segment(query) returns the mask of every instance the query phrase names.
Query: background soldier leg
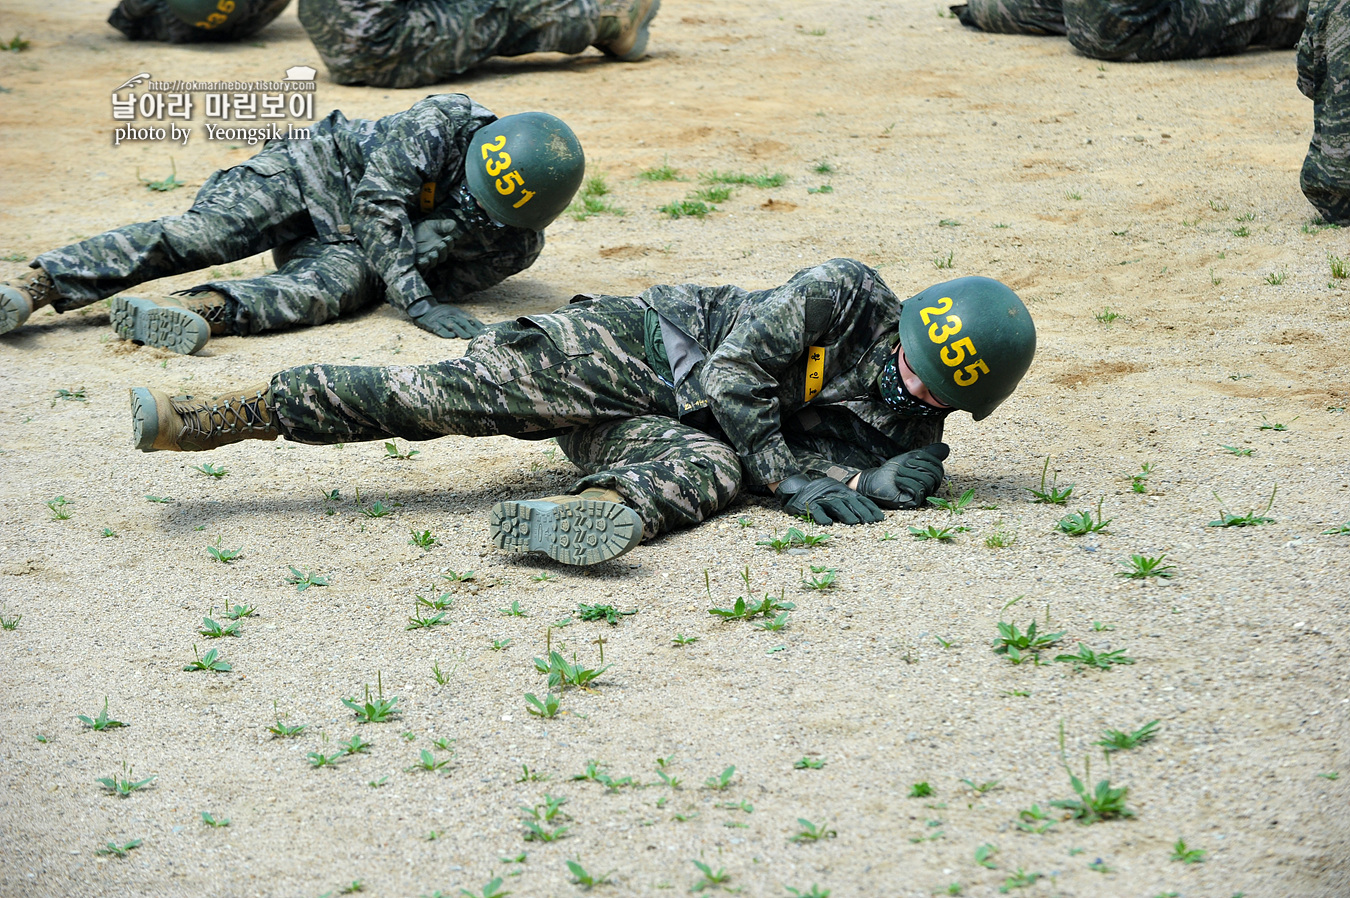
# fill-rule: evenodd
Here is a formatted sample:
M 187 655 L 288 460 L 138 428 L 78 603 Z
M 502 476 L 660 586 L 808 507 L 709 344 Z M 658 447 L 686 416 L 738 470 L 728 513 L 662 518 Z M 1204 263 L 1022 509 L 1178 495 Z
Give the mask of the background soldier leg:
M 193 288 L 191 292 L 210 290 L 228 297 L 227 321 L 230 333 L 244 335 L 291 327 L 317 325 L 352 313 L 384 300 L 386 289 L 382 277 L 369 265 L 357 243 L 326 244 L 316 237 L 308 237 L 274 250 L 273 256 L 279 267 L 275 272 L 248 279 L 210 282 Z
M 38 256 L 35 261 L 50 275 L 60 296 L 52 303 L 59 313 L 83 306 L 147 281 L 241 259 L 313 232 L 313 227 L 296 183 L 282 161 L 272 154 L 212 175 L 201 188 L 187 213 L 122 227 Z
M 967 5 L 951 7 L 963 24 L 994 33 L 1017 33 L 1047 35 L 1065 35 L 1065 27 L 1062 0 L 969 0 Z
M 1324 0 L 1310 15 L 1298 48 L 1298 87 L 1314 104 L 1314 128 L 1309 150 L 1302 168 L 1300 180 L 1303 193 L 1328 223 L 1350 224 L 1350 0 Z
M 544 51 L 579 53 L 595 40 L 600 16 L 598 0 L 407 0 L 397 3 L 386 0 L 299 0 L 299 19 L 336 82 L 399 88 L 438 83 L 467 70 L 494 55 L 511 56 Z
M 1064 13 L 1069 39 L 1075 48 L 1089 57 L 1108 60 L 1150 61 L 1201 58 L 1242 52 L 1269 27 L 1275 37 L 1288 30 L 1279 24 L 1287 21 L 1291 12 L 1285 2 L 1238 0 L 1064 0 Z M 1306 11 L 1308 0 L 1295 0 Z
M 644 538 L 699 523 L 730 503 L 739 491 L 741 476 L 740 462 L 731 446 L 707 434 L 664 416 L 644 416 L 576 429 L 557 437 L 565 455 L 588 475 L 571 487 L 571 493 L 594 487 L 616 490 L 642 519 Z

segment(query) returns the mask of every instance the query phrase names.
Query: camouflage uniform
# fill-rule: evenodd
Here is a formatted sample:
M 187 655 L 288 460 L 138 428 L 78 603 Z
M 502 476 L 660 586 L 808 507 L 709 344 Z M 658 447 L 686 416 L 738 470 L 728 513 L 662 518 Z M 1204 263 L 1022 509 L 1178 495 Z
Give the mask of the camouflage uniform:
M 596 486 L 617 490 L 642 519 L 646 536 L 699 522 L 733 500 L 743 484 L 758 491 L 799 471 L 842 480 L 900 453 L 941 440 L 944 418 L 903 416 L 882 402 L 875 381 L 896 340 L 900 303 L 872 268 L 840 258 L 800 272 L 780 288 L 748 292 L 737 287 L 655 286 L 636 297 L 577 297 L 567 309 L 496 325 L 471 343 L 465 357 L 429 365 L 378 367 L 314 365 L 279 372 L 269 383 L 281 434 L 299 442 L 328 443 L 400 438 L 424 440 L 446 435 L 511 435 L 531 440 L 557 436 L 565 454 L 587 474 L 574 489 Z
M 1301 184 L 1304 194 L 1326 221 L 1350 226 L 1350 0 L 1316 0 L 1298 47 L 1298 88 L 1314 102 L 1314 131 L 1301 173 Z
M 438 83 L 467 70 L 493 56 L 513 56 L 545 51 L 579 53 L 596 40 L 600 16 L 600 0 L 349 0 L 299 0 L 298 15 L 335 82 L 401 88 Z
M 59 312 L 77 308 L 149 280 L 230 262 L 274 248 L 279 270 L 252 279 L 207 282 L 188 291 L 213 290 L 230 297 L 231 332 L 245 334 L 290 326 L 319 324 L 384 299 L 403 311 L 418 301 L 454 302 L 532 265 L 543 246 L 543 233 L 514 227 L 467 226 L 455 237 L 447 260 L 425 273 L 416 269 L 413 224 L 429 218 L 466 222 L 469 211 L 456 196 L 464 175 L 463 158 L 474 132 L 496 117 L 464 95 L 431 96 L 403 112 L 375 120 L 348 120 L 337 110 L 312 127 L 312 139 L 273 140 L 251 160 L 209 177 L 186 214 L 122 227 L 38 257 L 34 262 L 50 274 L 61 297 L 54 305 Z
M 1309 0 L 1064 0 L 1064 15 L 1070 42 L 1082 53 L 1093 58 L 1122 61 L 1150 61 L 1198 58 L 1238 53 L 1254 44 L 1283 49 L 1293 47 L 1304 25 Z
M 1018 33 L 1040 35 L 1064 35 L 1066 31 L 1063 9 L 1063 0 L 970 0 L 969 4 L 950 7 L 963 24 L 988 32 L 999 33 Z
M 181 20 L 169 8 L 166 0 L 121 0 L 108 19 L 108 23 L 132 40 L 154 40 L 178 43 L 239 40 L 255 34 L 277 17 L 291 0 L 255 0 L 252 8 L 241 10 L 220 27 L 209 30 L 195 27 Z

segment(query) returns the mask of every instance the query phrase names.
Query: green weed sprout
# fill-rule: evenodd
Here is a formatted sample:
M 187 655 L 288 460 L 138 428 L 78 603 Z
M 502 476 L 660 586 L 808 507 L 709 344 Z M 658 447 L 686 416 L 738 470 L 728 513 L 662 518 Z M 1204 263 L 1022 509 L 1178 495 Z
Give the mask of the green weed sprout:
M 1082 780 L 1075 775 L 1067 763 L 1063 725 L 1061 720 L 1059 732 L 1059 745 L 1061 760 L 1072 787 L 1078 797 L 1074 799 L 1051 801 L 1051 805 L 1070 812 L 1070 818 L 1084 825 L 1106 820 L 1128 818 L 1135 816 L 1125 803 L 1129 791 L 1128 787 L 1112 787 L 1107 779 L 1100 780 L 1094 789 L 1089 791 Z M 1090 759 L 1086 759 L 1085 776 L 1090 779 Z
M 115 728 L 126 727 L 125 723 L 109 718 L 109 710 L 108 699 L 105 695 L 105 701 L 102 710 L 97 718 L 93 718 L 83 715 L 77 715 L 78 719 L 93 731 L 100 732 Z
M 368 684 L 365 685 L 365 702 L 350 698 L 343 698 L 342 703 L 352 710 L 360 723 L 377 723 L 386 722 L 402 712 L 395 707 L 399 700 L 397 696 L 387 699 L 383 698 L 382 685 L 382 672 L 377 672 L 377 695 L 372 699 Z
M 1112 519 L 1102 519 L 1103 496 L 1098 502 L 1095 521 L 1091 512 L 1087 510 L 1067 515 L 1058 521 L 1054 529 L 1067 535 L 1074 536 L 1084 535 L 1088 533 L 1105 531 Z
M 1133 732 L 1128 732 L 1107 729 L 1103 734 L 1103 738 L 1093 744 L 1103 748 L 1104 753 L 1129 750 L 1153 740 L 1157 734 L 1159 720 L 1154 719 Z
M 1224 502 L 1215 491 L 1214 496 L 1220 503 L 1220 518 L 1214 521 L 1209 522 L 1208 527 L 1239 527 L 1256 526 L 1274 522 L 1275 519 L 1266 516 L 1272 507 L 1277 492 L 1278 484 L 1275 483 L 1265 508 L 1259 515 L 1252 509 L 1243 515 L 1237 515 L 1226 511 L 1223 507 Z
M 1051 457 L 1047 455 L 1040 480 L 1040 485 L 1038 489 L 1025 488 L 1033 497 L 1033 502 L 1037 504 L 1065 505 L 1072 494 L 1075 484 L 1070 484 L 1061 490 L 1057 485 L 1057 472 L 1049 488 L 1046 488 L 1046 478 Z
M 1129 561 L 1120 561 L 1122 565 L 1126 567 L 1125 571 L 1116 572 L 1115 576 L 1133 579 L 1144 579 L 1155 577 L 1167 579 L 1174 576 L 1175 565 L 1164 564 L 1165 554 L 1153 557 L 1136 554 L 1132 554 Z

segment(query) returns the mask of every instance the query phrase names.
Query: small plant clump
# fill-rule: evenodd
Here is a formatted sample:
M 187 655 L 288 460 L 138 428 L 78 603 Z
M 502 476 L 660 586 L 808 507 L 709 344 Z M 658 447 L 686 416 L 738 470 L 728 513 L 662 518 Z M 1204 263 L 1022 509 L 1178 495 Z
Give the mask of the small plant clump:
M 1093 744 L 1102 747 L 1104 753 L 1108 754 L 1113 752 L 1129 750 L 1153 740 L 1157 734 L 1159 720 L 1154 719 L 1133 732 L 1128 732 L 1116 730 L 1106 730 L 1103 734 L 1103 738 Z
M 1103 497 L 1098 502 L 1095 521 L 1091 511 L 1087 510 L 1067 515 L 1058 521 L 1054 529 L 1067 535 L 1076 536 L 1105 531 L 1112 519 L 1103 519 L 1102 514 Z
M 384 446 L 386 453 L 385 459 L 410 460 L 420 453 L 420 450 L 412 449 L 403 450 L 399 448 L 396 441 L 385 441 Z
M 1060 654 L 1055 657 L 1055 662 L 1062 662 L 1073 663 L 1076 668 L 1091 667 L 1103 670 L 1107 670 L 1116 665 L 1133 665 L 1135 660 L 1124 655 L 1124 649 L 1098 652 L 1079 642 L 1077 654 Z
M 1147 493 L 1147 486 L 1146 482 L 1156 466 L 1152 463 L 1142 463 L 1140 472 L 1131 475 L 1131 488 L 1134 493 L 1139 494 Z
M 1075 484 L 1070 484 L 1061 490 L 1057 485 L 1057 472 L 1047 490 L 1046 483 L 1046 478 L 1051 457 L 1047 455 L 1040 480 L 1040 486 L 1036 489 L 1026 488 L 1033 495 L 1033 502 L 1039 504 L 1065 505 L 1072 494 Z
M 1202 849 L 1194 849 L 1187 846 L 1183 839 L 1178 839 L 1173 847 L 1173 853 L 1171 857 L 1173 861 L 1189 864 L 1203 863 L 1206 859 L 1207 852 Z
M 232 664 L 218 657 L 217 649 L 212 648 L 204 655 L 198 654 L 197 645 L 193 645 L 195 660 L 182 667 L 184 671 L 204 671 L 217 673 L 228 672 L 232 670 Z
M 377 695 L 372 697 L 368 683 L 365 686 L 364 702 L 353 698 L 343 698 L 342 703 L 354 712 L 360 723 L 385 723 L 402 712 L 396 706 L 400 697 L 384 698 L 382 688 L 382 672 L 377 672 Z
M 171 175 L 159 180 L 141 178 L 138 166 L 136 170 L 136 177 L 148 190 L 160 192 L 167 192 L 185 185 L 185 182 L 177 178 L 176 171 L 176 164 L 171 156 Z
M 576 615 L 581 621 L 595 621 L 604 620 L 611 625 L 617 625 L 623 616 L 635 615 L 638 611 L 637 607 L 628 611 L 617 610 L 613 605 L 589 604 L 579 603 Z
M 833 537 L 829 534 L 809 534 L 795 527 L 790 527 L 782 537 L 775 536 L 769 539 L 757 541 L 755 545 L 770 547 L 780 554 L 787 549 L 802 547 L 811 548 L 824 544 Z
M 1093 790 L 1088 790 L 1084 782 L 1075 775 L 1067 763 L 1063 725 L 1061 721 L 1059 735 L 1061 760 L 1077 798 L 1049 802 L 1053 806 L 1069 811 L 1071 819 L 1085 825 L 1107 820 L 1128 818 L 1136 815 L 1124 804 L 1129 791 L 1128 787 L 1112 787 L 1107 779 L 1100 780 Z M 1090 759 L 1088 759 L 1084 775 L 1090 779 Z
M 105 700 L 102 710 L 97 718 L 91 718 L 85 715 L 77 715 L 79 720 L 92 730 L 96 732 L 100 732 L 115 728 L 125 727 L 127 724 L 109 717 L 109 708 L 108 699 L 105 695 Z
M 124 858 L 128 856 L 131 851 L 141 846 L 144 842 L 140 839 L 135 839 L 119 844 L 109 840 L 104 847 L 100 848 L 95 851 L 96 855 Z
M 1252 509 L 1243 515 L 1233 514 L 1223 509 L 1223 501 L 1215 491 L 1214 495 L 1221 505 L 1219 519 L 1209 522 L 1208 527 L 1238 527 L 1257 526 L 1274 522 L 1273 518 L 1266 516 L 1272 507 L 1277 491 L 1278 483 L 1273 488 L 1266 506 L 1259 515 Z
M 312 571 L 304 571 L 288 565 L 291 575 L 285 578 L 286 583 L 294 585 L 298 591 L 302 592 L 311 587 L 325 587 L 329 585 L 329 579 Z
M 1175 565 L 1163 564 L 1166 557 L 1165 553 L 1156 557 L 1132 554 L 1129 561 L 1120 561 L 1127 570 L 1116 572 L 1115 576 L 1133 579 L 1146 579 L 1152 577 L 1167 579 L 1175 576 Z
M 54 520 L 67 520 L 72 516 L 67 506 L 71 504 L 63 495 L 59 495 L 45 502 L 51 512 Z
M 1015 623 L 998 622 L 999 635 L 994 642 L 994 652 L 1005 655 L 1015 664 L 1020 664 L 1028 659 L 1038 664 L 1040 652 L 1048 649 L 1058 643 L 1067 631 L 1061 631 L 1053 633 L 1039 633 L 1034 619 L 1028 623 L 1025 631 L 1019 631 Z
M 132 776 L 134 768 L 128 766 L 123 763 L 124 775 L 120 777 L 116 774 L 110 777 L 101 777 L 97 779 L 98 783 L 118 797 L 125 798 L 129 796 L 134 792 L 144 788 L 150 784 L 158 776 L 153 774 L 146 778 L 137 781 Z

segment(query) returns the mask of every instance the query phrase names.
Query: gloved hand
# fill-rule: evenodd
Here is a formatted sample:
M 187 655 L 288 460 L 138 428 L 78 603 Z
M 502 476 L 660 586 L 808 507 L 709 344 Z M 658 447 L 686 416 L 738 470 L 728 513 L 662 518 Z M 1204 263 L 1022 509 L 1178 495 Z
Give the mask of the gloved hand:
M 856 491 L 876 502 L 880 507 L 888 509 L 910 509 L 923 506 L 927 497 L 935 494 L 943 481 L 944 471 L 941 462 L 949 456 L 949 446 L 943 442 L 934 444 L 893 457 L 878 467 L 863 470 L 859 476 Z
M 433 268 L 441 264 L 448 254 L 450 246 L 461 227 L 456 221 L 449 219 L 435 219 L 418 222 L 414 227 L 414 236 L 416 244 L 416 263 L 418 268 L 423 270 Z
M 450 304 L 442 303 L 434 303 L 423 300 L 408 309 L 408 313 L 417 326 L 442 338 L 457 338 L 470 339 L 485 331 L 485 325 L 474 317 Z
M 845 524 L 873 523 L 883 520 L 882 512 L 873 501 L 838 481 L 827 477 L 815 477 L 805 474 L 796 474 L 778 483 L 775 494 L 780 498 L 786 511 L 795 515 L 808 514 L 815 523 L 829 526 L 836 520 Z

